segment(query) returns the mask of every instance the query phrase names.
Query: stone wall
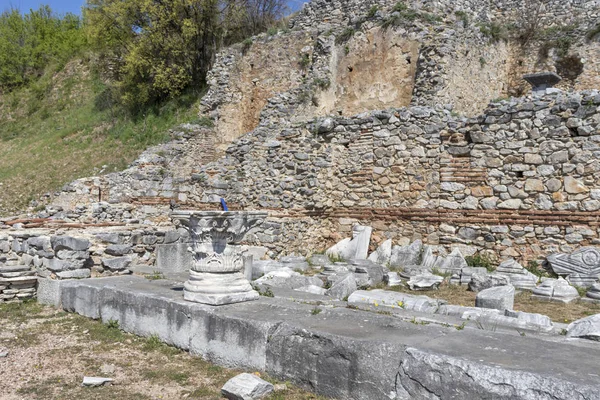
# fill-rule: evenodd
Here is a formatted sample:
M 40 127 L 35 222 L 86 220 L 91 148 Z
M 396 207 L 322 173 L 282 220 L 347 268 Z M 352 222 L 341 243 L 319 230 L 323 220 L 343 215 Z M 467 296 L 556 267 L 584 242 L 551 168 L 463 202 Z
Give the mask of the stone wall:
M 216 138 L 222 151 L 226 143 L 260 125 L 263 120 L 286 119 L 303 122 L 317 115 L 338 114 L 346 116 L 375 109 L 416 105 L 433 107 L 440 105 L 469 116 L 481 113 L 489 101 L 511 95 L 521 96 L 531 89 L 521 78 L 523 74 L 547 70 L 565 73 L 560 62 L 571 56 L 583 62 L 576 78 L 565 81 L 560 88 L 580 90 L 595 88 L 600 71 L 594 58 L 585 56 L 596 54 L 597 42 L 585 39 L 588 30 L 600 23 L 596 0 L 560 2 L 556 1 L 547 2 L 538 10 L 536 1 L 521 2 L 507 1 L 409 2 L 419 16 L 404 19 L 396 26 L 380 29 L 391 17 L 395 1 L 316 0 L 309 3 L 290 21 L 291 32 L 279 32 L 276 36 L 260 35 L 254 38 L 252 46 L 244 51 L 240 45 L 226 50 L 219 55 L 209 76 L 210 91 L 203 100 L 202 112 L 216 121 Z M 515 37 L 529 24 L 538 21 L 537 35 L 525 48 Z M 497 24 L 507 31 L 507 40 L 492 38 L 482 33 L 481 26 L 492 23 Z M 557 55 L 555 39 L 567 37 L 572 41 L 571 48 L 566 54 Z M 541 57 L 546 48 L 550 49 L 550 55 Z M 569 29 L 568 36 L 562 32 L 562 28 Z M 275 61 L 266 55 L 274 53 Z M 377 12 L 369 12 L 376 5 Z
M 443 250 L 458 246 L 466 256 L 480 250 L 497 257 L 512 256 L 524 261 L 558 250 L 566 251 L 582 245 L 597 244 L 600 207 L 597 154 L 600 100 L 598 92 L 576 93 L 551 92 L 540 98 L 525 98 L 485 104 L 523 86 L 520 75 L 541 68 L 553 70 L 561 57 L 553 50 L 542 62 L 537 55 L 542 42 L 534 42 L 525 53 L 511 41 L 494 41 L 482 33 L 477 23 L 514 18 L 514 1 L 411 2 L 424 16 L 384 29 L 395 1 L 316 0 L 310 3 L 290 22 L 291 32 L 255 36 L 249 48 L 240 44 L 220 52 L 209 76 L 209 91 L 202 101 L 202 113 L 216 123 L 214 129 L 190 124 L 172 132 L 171 142 L 148 149 L 127 170 L 99 177 L 83 178 L 65 186 L 43 211 L 29 212 L 23 223 L 4 220 L 8 243 L 16 242 L 21 250 L 7 251 L 2 279 L 31 276 L 31 271 L 55 278 L 126 273 L 128 264 L 156 265 L 157 245 L 183 246 L 187 239 L 175 231 L 168 214 L 173 207 L 219 210 L 218 199 L 225 198 L 231 209 L 264 209 L 270 212 L 269 221 L 248 236 L 248 244 L 266 245 L 273 256 L 286 253 L 313 253 L 349 235 L 354 222 L 374 226 L 374 245 L 387 237 L 399 243 L 418 238 Z M 596 1 L 547 2 L 542 18 L 553 16 L 563 24 L 578 23 L 572 49 L 565 55 L 577 55 L 583 63 L 582 73 L 562 87 L 576 90 L 598 85 L 598 41 L 584 41 L 583 34 L 599 20 Z M 88 249 L 56 252 L 51 238 L 65 235 L 89 241 Z M 38 249 L 26 243 L 32 237 L 48 239 L 51 247 Z M 0 286 L 16 296 L 17 284 L 4 281 Z M 106 253 L 108 246 L 124 246 L 123 255 Z M 113 243 L 95 235 L 107 230 Z M 340 39 L 351 26 L 353 30 L 344 41 Z M 467 21 L 454 11 L 467 11 Z M 460 114 L 481 115 L 470 119 Z M 377 12 L 368 13 L 376 3 Z M 36 234 L 34 228 L 47 229 Z
M 216 181 L 225 192 L 227 200 L 249 209 L 271 209 L 279 219 L 278 233 L 295 217 L 309 218 L 308 231 L 294 226 L 302 235 L 265 236 L 263 242 L 278 242 L 277 247 L 287 252 L 306 250 L 306 236 L 336 240 L 335 232 L 348 232 L 352 220 L 374 225 L 376 235 L 383 238 L 421 237 L 427 243 L 462 247 L 466 254 L 489 248 L 497 256 L 534 257 L 554 251 L 566 251 L 580 245 L 595 244 L 598 239 L 597 223 L 600 216 L 600 164 L 597 160 L 600 138 L 600 92 L 569 93 L 552 91 L 542 97 L 532 97 L 494 103 L 478 119 L 459 119 L 447 110 L 416 107 L 375 112 L 350 118 L 326 118 L 295 130 L 282 132 L 268 140 L 248 134 L 238 143 L 229 148 L 226 161 L 209 165 L 200 172 L 206 176 L 205 187 L 215 186 Z
M 5 232 L 0 235 L 0 302 L 18 301 L 36 296 L 37 276 L 54 280 L 73 279 L 129 274 L 134 267 L 147 266 L 151 271 L 156 263 L 157 249 L 161 246 L 188 242 L 187 232 L 170 227 L 164 230 L 153 227 L 135 226 L 109 227 L 89 227 L 85 229 L 30 229 L 19 227 L 10 229 L 5 225 Z
M 520 19 L 527 19 L 533 10 L 542 22 L 551 21 L 568 24 L 582 21 L 588 21 L 585 27 L 590 27 L 592 23 L 600 17 L 598 11 L 600 4 L 597 0 L 548 0 L 540 1 L 530 0 L 526 1 L 512 0 L 446 0 L 442 1 L 420 0 L 412 0 L 407 2 L 412 8 L 429 10 L 447 15 L 452 14 L 456 11 L 466 11 L 482 21 L 499 20 L 516 17 Z M 303 9 L 290 21 L 290 26 L 306 28 L 330 24 L 347 24 L 367 14 L 370 8 L 375 5 L 383 9 L 389 9 L 398 2 L 394 0 L 373 0 L 369 1 L 347 0 L 314 0 L 304 4 Z
M 300 85 L 306 67 L 301 62 L 303 48 L 312 49 L 312 41 L 309 32 L 292 32 L 287 34 L 263 35 L 254 38 L 251 44 L 241 44 L 230 47 L 219 53 L 213 67 L 206 78 L 210 88 L 202 103 L 202 112 L 210 115 L 216 122 L 215 136 L 218 149 L 223 151 L 230 141 L 258 126 L 260 114 L 269 99 L 278 93 L 287 91 Z

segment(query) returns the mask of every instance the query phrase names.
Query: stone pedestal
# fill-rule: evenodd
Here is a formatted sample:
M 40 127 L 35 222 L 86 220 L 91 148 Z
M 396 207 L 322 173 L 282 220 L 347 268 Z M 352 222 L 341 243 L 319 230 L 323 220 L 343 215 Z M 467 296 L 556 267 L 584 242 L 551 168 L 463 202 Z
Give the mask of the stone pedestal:
M 244 262 L 244 251 L 239 244 L 250 229 L 261 224 L 267 216 L 265 212 L 205 211 L 176 211 L 171 214 L 175 223 L 189 230 L 192 245 L 188 248 L 192 255 L 192 263 L 189 280 L 184 283 L 184 299 L 190 301 L 213 305 L 221 305 L 258 299 L 259 294 L 253 290 L 248 280 L 243 274 Z

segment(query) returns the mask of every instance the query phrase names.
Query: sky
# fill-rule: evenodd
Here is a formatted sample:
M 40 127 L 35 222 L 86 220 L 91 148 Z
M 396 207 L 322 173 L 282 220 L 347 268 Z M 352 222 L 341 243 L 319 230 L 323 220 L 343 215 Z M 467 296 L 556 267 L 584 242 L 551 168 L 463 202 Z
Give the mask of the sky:
M 68 12 L 80 15 L 81 13 L 81 8 L 85 2 L 85 0 L 48 0 L 44 1 L 36 0 L 0 0 L 0 12 L 13 8 L 16 8 L 25 13 L 29 11 L 29 9 L 38 9 L 40 5 L 45 4 L 49 5 L 53 11 L 59 14 L 64 14 Z M 305 0 L 287 0 L 288 6 L 292 11 L 300 9 Z
M 0 13 L 8 9 L 15 8 L 19 9 L 21 12 L 25 13 L 32 9 L 38 9 L 40 5 L 49 5 L 53 11 L 59 14 L 64 14 L 68 12 L 80 15 L 82 6 L 85 2 L 85 0 L 48 0 L 44 1 L 36 0 L 0 0 Z

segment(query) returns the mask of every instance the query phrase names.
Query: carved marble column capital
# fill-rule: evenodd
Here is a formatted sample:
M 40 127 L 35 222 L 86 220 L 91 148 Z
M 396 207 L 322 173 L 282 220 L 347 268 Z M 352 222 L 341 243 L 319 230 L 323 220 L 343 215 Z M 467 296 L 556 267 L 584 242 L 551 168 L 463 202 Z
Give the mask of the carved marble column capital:
M 241 272 L 243 265 L 243 252 L 239 245 L 248 231 L 262 223 L 267 216 L 267 212 L 225 211 L 204 211 L 184 210 L 172 212 L 171 216 L 176 225 L 184 227 L 190 232 L 191 245 L 188 250 L 192 253 L 192 267 L 190 273 L 190 279 L 184 284 L 184 298 L 187 300 L 216 305 L 252 300 L 258 298 L 258 294 L 254 291 Z

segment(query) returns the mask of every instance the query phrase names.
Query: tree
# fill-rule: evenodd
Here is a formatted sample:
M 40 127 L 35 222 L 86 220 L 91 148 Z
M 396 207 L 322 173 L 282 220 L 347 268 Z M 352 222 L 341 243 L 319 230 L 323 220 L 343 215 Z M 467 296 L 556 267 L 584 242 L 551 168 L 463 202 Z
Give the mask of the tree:
M 266 29 L 269 22 L 275 20 L 283 9 L 283 0 L 89 0 L 83 10 L 90 41 L 101 54 L 104 64 L 102 70 L 110 75 L 115 84 L 121 101 L 133 113 L 139 112 L 146 107 L 176 96 L 192 85 L 202 84 L 217 51 L 223 43 L 228 44 Z
M 45 68 L 50 64 L 61 65 L 86 46 L 80 18 L 72 14 L 67 14 L 63 16 L 56 16 L 48 6 L 42 6 L 37 10 L 32 10 L 24 16 L 16 9 L 3 12 L 0 16 L 0 88 L 10 88 L 24 84 L 42 74 Z

